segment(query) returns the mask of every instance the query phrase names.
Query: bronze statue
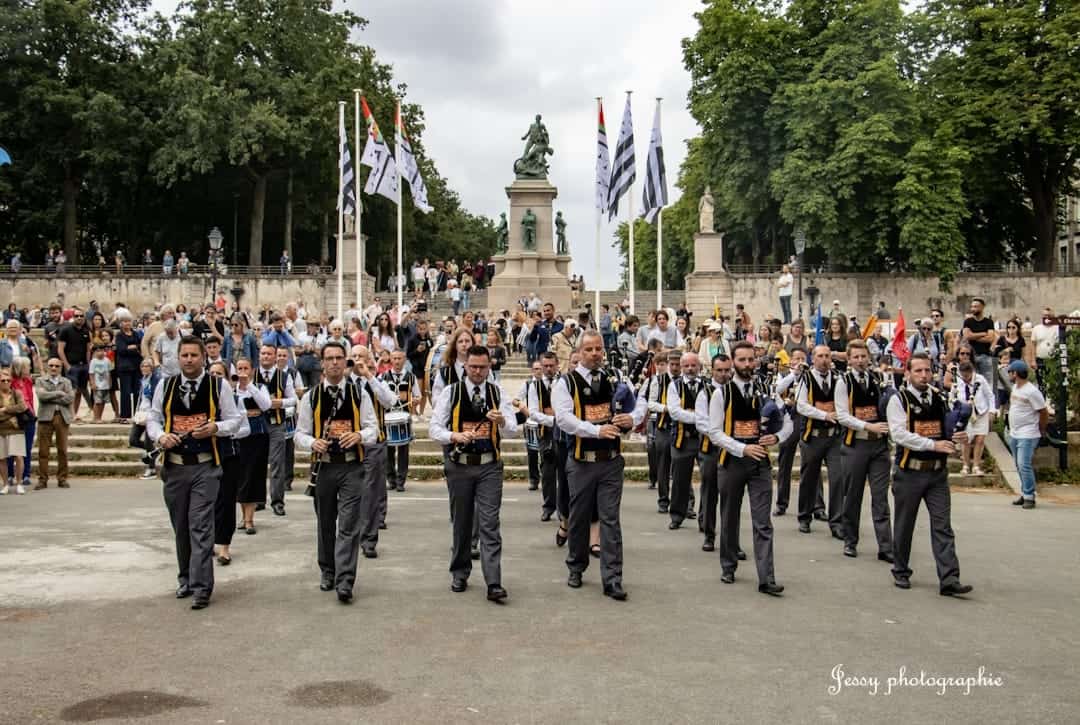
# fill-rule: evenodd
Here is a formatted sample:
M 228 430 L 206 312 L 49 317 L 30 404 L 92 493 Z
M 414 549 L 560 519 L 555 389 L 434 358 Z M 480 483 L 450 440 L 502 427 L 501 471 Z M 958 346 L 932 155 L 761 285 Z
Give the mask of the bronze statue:
M 522 140 L 526 141 L 524 152 L 514 163 L 514 170 L 517 178 L 535 178 L 542 179 L 547 177 L 548 167 L 546 156 L 554 154 L 554 150 L 550 147 L 547 129 L 541 121 L 541 115 L 537 113 L 535 120 Z
M 536 234 L 537 218 L 531 209 L 527 209 L 523 216 L 521 224 L 523 228 L 523 245 L 525 250 L 535 251 L 536 245 Z
M 566 223 L 560 210 L 556 216 L 555 222 L 557 245 L 557 254 L 562 255 L 567 255 L 568 251 L 565 231 Z
M 508 229 L 508 224 L 505 211 L 500 214 L 500 220 L 497 229 L 496 253 L 503 254 L 507 252 L 509 244 L 508 239 L 509 234 Z

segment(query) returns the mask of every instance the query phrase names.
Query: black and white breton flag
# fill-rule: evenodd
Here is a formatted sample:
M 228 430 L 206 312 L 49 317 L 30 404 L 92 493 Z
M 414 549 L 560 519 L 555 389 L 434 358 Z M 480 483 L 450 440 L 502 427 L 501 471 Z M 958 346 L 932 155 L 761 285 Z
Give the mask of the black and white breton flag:
M 658 213 L 668 202 L 668 195 L 662 146 L 661 129 L 660 103 L 658 99 L 655 114 L 646 167 L 646 176 L 644 184 L 642 216 L 650 223 L 654 222 Z
M 341 115 L 339 126 L 339 143 L 340 147 L 339 162 L 341 171 L 342 187 L 339 191 L 338 200 L 338 209 L 344 213 L 355 217 L 356 213 L 355 184 L 354 185 L 355 174 L 348 145 L 344 120 Z
M 617 146 L 616 145 L 608 194 L 608 207 L 609 221 L 617 215 L 619 199 L 629 191 L 636 178 L 636 167 L 630 97 L 628 93 Z

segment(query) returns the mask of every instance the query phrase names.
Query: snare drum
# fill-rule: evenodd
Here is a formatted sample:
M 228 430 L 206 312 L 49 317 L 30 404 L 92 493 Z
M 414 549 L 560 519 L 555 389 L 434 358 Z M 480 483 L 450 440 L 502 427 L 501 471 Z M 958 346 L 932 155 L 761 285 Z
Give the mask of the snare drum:
M 407 445 L 412 442 L 411 417 L 408 412 L 400 411 L 392 411 L 386 413 L 384 419 L 386 431 L 386 441 L 388 446 L 393 447 L 398 447 Z
M 535 451 L 540 449 L 540 444 L 541 440 L 539 424 L 533 420 L 529 420 L 525 422 L 524 431 L 524 436 L 527 449 Z

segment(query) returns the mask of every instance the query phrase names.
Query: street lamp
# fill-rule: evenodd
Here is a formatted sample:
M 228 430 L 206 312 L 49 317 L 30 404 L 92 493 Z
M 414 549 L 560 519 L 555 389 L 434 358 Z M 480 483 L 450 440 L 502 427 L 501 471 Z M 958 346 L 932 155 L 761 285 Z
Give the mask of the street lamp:
M 219 228 L 214 227 L 208 235 L 208 240 L 211 252 L 210 257 L 212 281 L 212 304 L 216 304 L 216 288 L 219 256 L 223 241 L 223 236 Z

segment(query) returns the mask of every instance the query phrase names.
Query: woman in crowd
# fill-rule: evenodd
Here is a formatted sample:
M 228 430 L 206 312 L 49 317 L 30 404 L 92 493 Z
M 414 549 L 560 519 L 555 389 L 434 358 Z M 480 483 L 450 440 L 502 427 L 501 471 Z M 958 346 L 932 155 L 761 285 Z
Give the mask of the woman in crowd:
M 992 355 L 998 356 L 1003 352 L 1009 352 L 1011 360 L 1020 360 L 1027 361 L 1026 349 L 1026 342 L 1021 331 L 1021 324 L 1017 318 L 1007 320 L 1005 333 L 999 336 L 992 350 Z M 1034 361 L 1031 361 L 1030 365 L 1034 366 Z
M 511 317 L 510 337 L 509 342 L 509 353 L 521 352 L 523 348 L 519 342 L 526 319 L 526 313 L 523 305 L 519 303 L 515 305 L 515 309 Z
M 689 332 L 687 318 L 680 316 L 675 319 L 675 326 L 677 335 L 676 344 L 676 348 L 680 350 L 687 351 L 691 349 L 690 346 L 693 341 L 692 336 Z
M 349 318 L 346 329 L 345 335 L 348 339 L 348 344 L 345 349 L 351 349 L 352 346 L 358 346 L 366 347 L 368 344 L 368 335 L 363 329 L 359 318 Z M 334 330 L 334 326 L 336 322 L 331 325 L 332 333 Z
M 0 456 L 6 461 L 13 459 L 14 473 L 13 477 L 8 477 L 6 463 L 3 470 L 4 479 L 0 494 L 8 494 L 11 489 L 11 481 L 15 480 L 15 494 L 24 494 L 26 490 L 23 483 L 24 463 L 27 453 L 25 433 L 18 419 L 19 414 L 27 412 L 28 407 L 22 395 L 12 387 L 12 372 L 10 368 L 1 368 L 0 373 Z
M 142 358 L 141 351 L 141 336 L 134 330 L 132 316 L 126 309 L 116 312 L 120 327 L 115 339 L 115 360 L 114 377 L 117 381 L 120 395 L 118 423 L 128 423 L 138 402 L 138 390 Z
M 187 306 L 180 302 L 175 309 L 176 319 L 180 321 L 191 321 Z
M 376 317 L 374 326 L 371 332 L 371 347 L 373 352 L 377 355 L 383 351 L 391 353 L 398 348 L 396 339 L 389 315 L 385 311 Z
M 222 349 L 222 358 L 235 365 L 236 361 L 243 357 L 250 359 L 257 359 L 259 346 L 253 334 L 247 331 L 245 320 L 240 314 L 234 314 L 230 321 L 230 330 L 225 339 Z
M 236 530 L 244 529 L 248 535 L 256 534 L 254 518 L 257 505 L 265 503 L 267 494 L 267 478 L 269 447 L 269 426 L 263 413 L 271 407 L 270 395 L 265 387 L 254 382 L 254 365 L 250 359 L 244 357 L 235 362 L 236 376 L 234 395 L 238 408 L 245 410 L 250 435 L 237 440 L 242 468 L 238 474 L 235 501 L 240 504 L 242 520 Z
M 3 314 L 3 320 L 5 323 L 10 320 L 20 320 L 20 315 L 16 303 L 11 302 Z
M 12 389 L 19 393 L 25 403 L 30 414 L 28 425 L 23 429 L 25 440 L 25 447 L 26 453 L 23 463 L 21 479 L 16 477 L 15 462 L 10 457 L 7 465 L 9 478 L 21 482 L 23 486 L 30 486 L 31 458 L 36 431 L 36 417 L 34 405 L 32 368 L 31 361 L 28 357 L 19 356 L 14 359 L 11 366 L 12 376 Z
M 222 566 L 231 564 L 230 548 L 236 525 L 237 490 L 242 480 L 245 466 L 245 458 L 241 453 L 241 442 L 250 434 L 250 426 L 246 422 L 232 437 L 218 437 L 218 447 L 221 458 L 222 476 L 214 508 L 216 558 Z M 217 379 L 225 379 L 229 373 L 227 365 L 223 360 L 211 364 L 209 371 L 210 375 Z M 239 387 L 239 382 L 233 382 L 233 387 Z
M 146 433 L 146 422 L 152 407 L 152 399 L 160 378 L 151 360 L 145 359 L 140 363 L 139 370 L 140 377 L 138 382 L 136 407 L 133 417 L 133 423 L 129 436 L 129 446 L 142 449 L 148 454 L 142 459 L 146 467 L 141 478 L 147 480 L 156 477 L 157 460 L 149 455 L 155 446 Z
M 434 376 L 431 398 L 433 405 L 437 402 L 442 391 L 446 386 L 457 382 L 464 378 L 464 362 L 468 349 L 475 344 L 472 331 L 463 327 L 459 327 L 451 335 L 449 339 L 439 367 Z
M 847 357 L 846 353 L 847 343 L 846 319 L 840 316 L 829 317 L 825 343 L 832 353 L 832 359 L 835 369 L 839 373 L 845 372 L 847 368 Z
M 709 366 L 707 369 L 711 370 L 711 362 L 716 355 L 721 354 L 730 355 L 730 350 L 726 342 L 721 335 L 723 328 L 722 324 L 714 321 L 708 324 L 706 330 L 707 334 L 706 338 L 701 341 L 698 352 L 702 362 L 702 366 Z
M 488 332 L 487 339 L 487 345 L 491 358 L 491 370 L 496 382 L 499 383 L 501 378 L 501 369 L 506 362 L 507 356 L 506 350 L 499 335 L 497 329 L 493 329 Z
M 783 345 L 786 352 L 790 356 L 793 351 L 797 349 L 801 350 L 805 353 L 809 353 L 809 341 L 805 333 L 805 324 L 802 319 L 797 319 L 791 323 L 788 335 L 785 337 Z

